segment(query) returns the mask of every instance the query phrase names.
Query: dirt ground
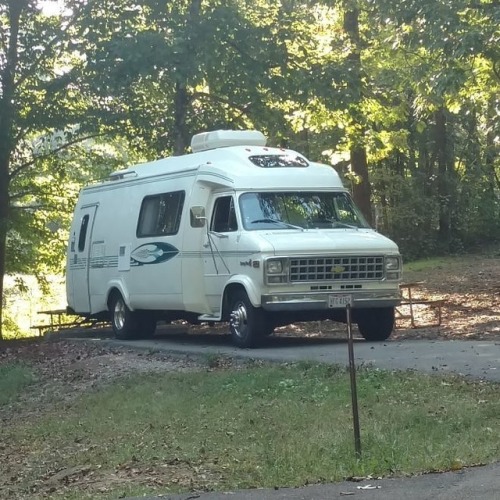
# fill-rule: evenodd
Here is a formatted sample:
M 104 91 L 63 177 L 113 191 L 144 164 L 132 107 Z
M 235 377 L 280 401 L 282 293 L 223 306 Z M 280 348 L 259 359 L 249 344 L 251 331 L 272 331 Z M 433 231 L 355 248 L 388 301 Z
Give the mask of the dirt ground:
M 209 362 L 154 352 L 139 352 L 131 349 L 104 347 L 89 343 L 66 340 L 48 341 L 41 339 L 0 342 L 0 365 L 20 360 L 33 366 L 36 374 L 36 381 L 18 402 L 0 407 L 0 423 L 3 429 L 19 419 L 28 419 L 42 413 L 54 411 L 58 405 L 66 403 L 84 392 L 103 385 L 117 377 L 132 373 L 219 369 L 218 363 L 227 363 L 221 360 Z M 441 325 L 437 325 L 437 310 L 427 305 L 416 306 L 414 312 L 415 325 L 419 328 L 412 328 L 408 318 L 398 318 L 392 338 L 399 340 L 410 339 L 469 339 L 496 340 L 500 339 L 500 254 L 495 255 L 458 258 L 442 266 L 437 265 L 430 270 L 416 270 L 405 273 L 405 282 L 420 282 L 413 295 L 415 299 L 430 300 L 443 300 Z M 25 470 L 29 466 L 25 454 L 19 453 L 8 444 L 0 442 L 0 498 L 49 498 L 51 493 L 68 484 L 68 475 L 61 469 L 38 479 L 32 486 L 33 495 L 23 496 L 20 486 L 25 480 Z M 327 336 L 345 336 L 345 326 L 329 322 L 316 322 L 307 324 L 299 324 L 279 329 L 276 335 Z M 408 315 L 408 306 L 399 308 L 401 315 Z M 208 329 L 207 325 L 193 328 L 199 333 Z M 134 480 L 133 476 L 121 480 Z
M 423 282 L 414 296 L 431 300 L 444 299 L 442 310 L 442 324 L 438 327 L 424 327 L 430 323 L 434 323 L 436 319 L 435 311 L 426 306 L 417 306 L 415 318 L 418 329 L 410 328 L 409 319 L 398 320 L 394 338 L 404 338 L 409 335 L 411 338 L 452 339 L 492 339 L 500 337 L 500 251 L 496 255 L 486 256 L 471 256 L 464 258 L 457 258 L 449 265 L 441 265 L 428 270 L 418 270 L 404 273 L 405 282 Z M 408 313 L 408 306 L 404 308 Z

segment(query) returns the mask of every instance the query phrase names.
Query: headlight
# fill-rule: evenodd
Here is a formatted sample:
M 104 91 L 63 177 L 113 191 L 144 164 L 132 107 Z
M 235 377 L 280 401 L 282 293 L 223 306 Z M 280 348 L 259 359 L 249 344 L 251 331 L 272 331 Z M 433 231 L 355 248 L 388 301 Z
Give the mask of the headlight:
M 282 284 L 287 282 L 288 278 L 287 273 L 288 273 L 287 262 L 287 258 L 280 259 L 274 258 L 276 259 L 270 259 L 266 261 L 265 270 L 265 278 L 267 284 Z
M 400 257 L 396 256 L 388 256 L 385 258 L 385 262 L 386 280 L 399 280 L 401 276 L 401 261 Z
M 400 266 L 400 259 L 397 257 L 386 257 L 385 262 L 386 271 L 399 270 Z
M 267 263 L 267 273 L 270 274 L 278 274 L 282 273 L 283 269 L 282 261 L 280 260 L 268 260 Z

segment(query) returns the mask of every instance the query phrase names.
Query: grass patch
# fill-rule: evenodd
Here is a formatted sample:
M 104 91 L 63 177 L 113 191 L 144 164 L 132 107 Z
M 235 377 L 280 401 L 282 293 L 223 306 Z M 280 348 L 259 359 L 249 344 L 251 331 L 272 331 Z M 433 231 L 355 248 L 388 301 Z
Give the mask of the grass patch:
M 413 272 L 428 271 L 426 270 L 438 269 L 451 266 L 459 262 L 463 262 L 466 258 L 462 257 L 450 256 L 445 257 L 436 257 L 425 259 L 404 263 L 404 271 Z
M 491 251 L 486 250 L 480 254 L 453 255 L 443 256 L 439 256 L 407 262 L 404 262 L 404 272 L 415 273 L 437 269 L 442 269 L 444 268 L 452 270 L 460 269 L 461 266 L 468 265 L 477 266 L 478 261 L 487 263 L 488 259 L 495 258 L 495 254 Z M 496 256 L 498 259 L 498 248 L 496 251 Z
M 33 380 L 33 374 L 31 369 L 25 365 L 17 363 L 9 363 L 4 365 L 0 365 L 0 405 L 4 405 L 14 400 L 18 397 L 25 387 L 31 384 Z
M 94 485 L 97 477 L 122 477 L 122 481 L 101 492 L 73 483 L 71 495 L 67 490 L 64 498 L 100 497 L 146 493 L 157 490 L 175 492 L 202 489 L 222 490 L 252 487 L 297 486 L 312 482 L 343 480 L 346 476 L 383 475 L 458 468 L 462 465 L 488 462 L 500 457 L 500 393 L 498 385 L 418 374 L 362 369 L 357 373 L 363 455 L 361 460 L 355 459 L 348 373 L 333 366 L 307 364 L 254 367 L 239 370 L 132 377 L 84 397 L 58 413 L 8 429 L 5 438 L 11 446 L 29 443 L 29 469 L 35 482 L 40 475 L 66 468 L 85 468 L 92 471 Z

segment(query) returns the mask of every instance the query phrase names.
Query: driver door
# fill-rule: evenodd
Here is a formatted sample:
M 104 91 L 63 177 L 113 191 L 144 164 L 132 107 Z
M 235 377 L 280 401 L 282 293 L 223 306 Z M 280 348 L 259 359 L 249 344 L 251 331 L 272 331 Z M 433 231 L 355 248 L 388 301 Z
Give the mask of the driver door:
M 226 282 L 236 272 L 238 261 L 238 239 L 239 231 L 236 214 L 234 195 L 223 194 L 214 199 L 210 219 L 210 225 L 204 238 L 203 249 L 204 270 L 205 288 L 209 305 L 214 315 L 220 314 L 221 298 Z

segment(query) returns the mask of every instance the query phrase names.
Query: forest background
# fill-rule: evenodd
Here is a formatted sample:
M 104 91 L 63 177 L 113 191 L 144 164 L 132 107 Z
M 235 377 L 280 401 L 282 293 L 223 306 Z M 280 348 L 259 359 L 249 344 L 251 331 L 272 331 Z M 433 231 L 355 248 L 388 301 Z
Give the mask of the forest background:
M 50 288 L 49 276 L 62 276 L 69 220 L 80 188 L 125 165 L 188 152 L 191 135 L 211 129 L 258 129 L 266 134 L 269 145 L 291 147 L 316 160 L 336 166 L 371 225 L 397 242 L 405 260 L 459 252 L 500 240 L 500 1 L 494 0 L 0 0 L 0 326 L 0 335 L 20 329 L 6 306 L 9 296 L 31 293 L 26 276 L 35 276 L 46 294 Z

